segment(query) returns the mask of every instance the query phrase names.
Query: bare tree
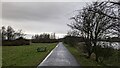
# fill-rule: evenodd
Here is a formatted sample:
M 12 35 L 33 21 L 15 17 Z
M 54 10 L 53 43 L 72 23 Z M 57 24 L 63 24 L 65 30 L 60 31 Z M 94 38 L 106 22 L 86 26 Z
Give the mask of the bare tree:
M 120 16 L 117 14 L 115 9 L 118 9 L 117 12 L 119 12 L 120 13 L 119 11 L 120 11 L 119 9 L 120 9 L 120 1 L 119 0 L 115 2 L 114 1 L 110 1 L 108 0 L 108 1 L 99 2 L 98 4 L 96 4 L 96 6 L 93 7 L 98 7 L 99 6 L 99 7 L 104 7 L 105 9 L 108 13 L 101 11 L 100 9 L 96 9 L 96 11 L 93 10 L 92 9 L 89 9 L 89 11 L 93 11 L 94 12 L 102 15 L 104 15 L 110 18 L 113 18 L 113 19 L 119 19 L 120 20 Z M 119 8 L 119 9 L 118 9 Z
M 88 54 L 88 58 L 89 58 L 92 52 L 92 42 L 91 44 L 92 36 L 91 38 L 92 34 L 92 31 L 93 27 L 92 29 L 93 23 L 92 22 L 94 17 L 94 13 L 92 13 L 89 11 L 87 10 L 92 8 L 88 6 L 88 7 L 82 9 L 84 10 L 79 11 L 79 14 L 74 17 L 70 18 L 74 20 L 72 24 L 68 24 L 68 26 L 69 26 L 73 29 L 75 29 L 81 32 L 83 37 L 84 37 L 84 40 L 86 44 L 86 48 L 85 48 Z
M 98 53 L 97 46 L 98 39 L 102 39 L 102 38 L 107 30 L 113 29 L 116 28 L 116 25 L 119 29 L 118 25 L 120 24 L 116 23 L 116 20 L 120 20 L 119 19 L 116 15 L 118 14 L 114 13 L 113 14 L 114 10 L 109 8 L 112 5 L 107 3 L 109 2 L 94 2 L 93 4 L 89 5 L 81 10 L 80 12 L 79 10 L 79 14 L 74 17 L 70 18 L 74 20 L 75 21 L 71 24 L 68 24 L 68 27 L 69 25 L 72 29 L 76 29 L 80 31 L 81 31 L 81 34 L 82 32 L 84 39 L 85 37 L 86 48 L 88 53 L 88 57 L 90 57 L 90 56 L 93 51 L 96 55 L 96 61 L 98 61 L 98 57 L 99 57 Z M 116 8 L 117 7 L 113 8 L 116 9 Z
M 13 40 L 15 30 L 14 32 L 14 29 L 10 26 L 8 26 L 7 29 L 7 39 L 9 40 Z
M 6 30 L 4 26 L 3 25 L 1 32 L 2 30 L 2 40 L 6 40 Z
M 15 40 L 17 38 L 25 36 L 26 34 L 23 33 L 22 30 L 15 31 L 11 26 L 8 26 L 6 29 L 3 25 L 2 30 L 2 39 L 5 40 Z
M 51 39 L 56 39 L 56 37 L 55 33 L 51 33 L 50 38 Z
M 92 11 L 99 14 L 104 15 L 114 20 L 114 21 L 117 25 L 116 24 L 116 29 L 115 27 L 111 27 L 111 29 L 115 30 L 117 32 L 111 32 L 113 33 L 119 36 L 118 37 L 120 36 L 120 1 L 118 0 L 116 1 L 108 1 L 100 2 L 94 7 L 98 7 L 99 5 L 100 9 L 101 7 L 105 7 L 105 10 L 103 11 L 101 11 L 101 9 L 92 10 L 91 8 L 89 11 Z M 105 11 L 107 12 L 104 12 Z
M 18 31 L 14 33 L 14 38 L 17 38 L 24 37 L 26 34 L 23 33 L 22 29 L 18 30 Z
M 37 34 L 33 36 L 32 35 L 32 39 L 40 40 L 41 39 L 50 39 L 50 34 L 44 33 L 39 35 Z

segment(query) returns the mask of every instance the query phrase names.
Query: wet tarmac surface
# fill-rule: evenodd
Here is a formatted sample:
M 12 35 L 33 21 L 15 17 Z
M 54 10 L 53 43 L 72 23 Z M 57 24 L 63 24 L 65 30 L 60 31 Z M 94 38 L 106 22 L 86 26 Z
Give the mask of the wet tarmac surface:
M 80 66 L 77 62 L 75 58 L 73 56 L 67 49 L 63 44 L 62 42 L 58 43 L 57 45 L 51 52 L 42 62 L 42 64 L 41 62 L 38 66 L 38 68 L 41 66 Z

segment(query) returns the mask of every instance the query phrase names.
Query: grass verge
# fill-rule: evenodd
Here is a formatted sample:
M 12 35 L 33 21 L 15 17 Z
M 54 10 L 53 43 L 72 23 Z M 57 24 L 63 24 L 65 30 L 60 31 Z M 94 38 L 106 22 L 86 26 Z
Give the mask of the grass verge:
M 2 67 L 2 47 L 0 43 L 0 68 Z
M 37 66 L 41 61 L 42 63 L 42 61 L 48 54 L 53 48 L 56 48 L 54 47 L 58 44 L 54 43 L 32 43 L 31 45 L 21 46 L 3 46 L 2 49 L 2 66 Z M 47 47 L 47 51 L 45 52 L 37 52 L 37 48 L 40 47 L 42 47 L 45 46 Z
M 100 66 L 97 62 L 91 59 L 87 59 L 84 54 L 83 54 L 81 50 L 78 51 L 77 48 L 69 46 L 66 44 L 64 44 L 71 53 L 76 59 L 80 65 L 81 66 Z

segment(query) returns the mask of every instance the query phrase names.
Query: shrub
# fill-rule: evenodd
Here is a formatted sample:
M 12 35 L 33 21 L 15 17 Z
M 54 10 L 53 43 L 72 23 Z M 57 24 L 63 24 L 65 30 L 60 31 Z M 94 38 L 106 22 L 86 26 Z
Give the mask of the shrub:
M 15 46 L 26 45 L 30 45 L 30 40 L 24 39 L 17 39 L 15 40 L 3 40 L 2 43 L 3 46 Z
M 95 53 L 98 58 L 98 62 L 103 63 L 103 61 L 107 59 L 111 56 L 112 56 L 112 55 L 114 51 L 113 47 L 106 45 L 100 46 L 102 45 L 97 45 L 95 51 L 96 49 Z
M 55 43 L 60 41 L 57 39 L 32 39 L 32 42 L 35 43 Z
M 71 46 L 73 46 L 77 45 L 78 41 L 79 43 L 81 39 L 79 37 L 71 36 L 66 36 L 63 40 L 63 42 Z

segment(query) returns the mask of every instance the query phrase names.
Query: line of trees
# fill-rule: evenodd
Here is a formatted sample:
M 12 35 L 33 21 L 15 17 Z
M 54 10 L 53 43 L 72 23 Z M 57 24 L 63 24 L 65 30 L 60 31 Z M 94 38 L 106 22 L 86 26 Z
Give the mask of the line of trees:
M 30 40 L 25 39 L 24 36 L 27 35 L 23 33 L 22 30 L 15 31 L 11 26 L 8 26 L 7 28 L 4 26 L 3 25 L 1 30 L 2 40 L 2 46 L 15 46 L 26 45 L 30 45 Z
M 22 30 L 15 31 L 11 26 L 8 26 L 7 28 L 4 26 L 3 25 L 1 30 L 2 34 L 2 40 L 14 40 L 20 37 L 24 37 L 25 35 L 22 31 Z
M 32 37 L 32 42 L 35 43 L 51 43 L 58 42 L 58 39 L 56 39 L 55 33 L 50 34 L 46 33 L 44 33 L 39 35 L 37 34 L 33 36 Z
M 109 50 L 109 52 L 105 54 L 109 54 L 105 56 L 109 57 L 111 53 L 112 54 L 110 51 L 111 49 L 112 51 L 111 47 L 103 46 L 102 46 L 97 43 L 99 38 L 100 39 L 101 39 L 107 36 L 107 35 L 112 33 L 112 35 L 114 34 L 118 36 L 119 38 L 120 36 L 120 2 L 119 0 L 115 2 L 111 1 L 95 2 L 91 3 L 93 4 L 88 5 L 81 10 L 77 11 L 80 13 L 73 17 L 71 17 L 71 20 L 74 21 L 70 24 L 68 24 L 72 29 L 77 31 L 80 32 L 82 37 L 84 38 L 86 50 L 88 54 L 88 58 L 90 58 L 91 54 L 95 52 L 96 58 L 97 63 L 100 56 L 101 56 L 100 51 L 103 53 L 104 53 L 106 52 L 102 49 Z

